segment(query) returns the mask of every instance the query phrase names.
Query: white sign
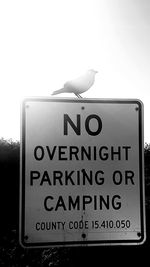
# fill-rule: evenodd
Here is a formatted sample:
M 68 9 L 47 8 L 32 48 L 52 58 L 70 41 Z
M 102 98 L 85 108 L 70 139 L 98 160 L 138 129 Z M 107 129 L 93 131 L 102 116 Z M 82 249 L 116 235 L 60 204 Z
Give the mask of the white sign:
M 24 100 L 22 110 L 22 131 L 21 154 L 20 219 L 20 243 L 26 247 L 37 247 L 67 245 L 88 245 L 117 244 L 140 244 L 144 242 L 145 236 L 144 188 L 143 163 L 143 104 L 137 100 L 119 100 L 81 99 L 45 98 L 39 99 L 33 98 Z

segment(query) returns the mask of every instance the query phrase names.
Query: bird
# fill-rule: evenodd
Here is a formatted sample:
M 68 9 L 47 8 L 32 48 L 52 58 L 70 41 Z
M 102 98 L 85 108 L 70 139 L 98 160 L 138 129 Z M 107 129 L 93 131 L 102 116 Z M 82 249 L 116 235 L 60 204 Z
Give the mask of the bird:
M 75 79 L 67 81 L 61 89 L 53 91 L 51 95 L 55 95 L 63 93 L 74 93 L 78 98 L 82 98 L 80 94 L 84 93 L 85 92 L 91 88 L 95 81 L 95 76 L 98 71 L 93 70 L 95 69 L 91 69 L 86 72 L 86 73 L 79 77 Z

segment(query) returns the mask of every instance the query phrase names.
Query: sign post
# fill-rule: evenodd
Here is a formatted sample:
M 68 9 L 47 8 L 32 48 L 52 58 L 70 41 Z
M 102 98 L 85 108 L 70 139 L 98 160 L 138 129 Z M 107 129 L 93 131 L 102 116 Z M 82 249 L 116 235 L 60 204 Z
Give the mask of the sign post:
M 33 98 L 24 100 L 22 108 L 21 170 L 20 181 L 20 241 L 23 246 L 30 247 L 67 246 L 119 244 L 125 245 L 142 244 L 145 240 L 144 182 L 143 167 L 143 105 L 139 100 L 105 99 L 84 99 L 44 98 L 40 99 Z

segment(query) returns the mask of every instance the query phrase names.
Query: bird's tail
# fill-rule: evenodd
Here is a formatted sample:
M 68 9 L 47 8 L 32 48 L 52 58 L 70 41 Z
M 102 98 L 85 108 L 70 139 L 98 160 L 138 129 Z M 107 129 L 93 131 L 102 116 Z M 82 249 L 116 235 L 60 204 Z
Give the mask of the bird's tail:
M 64 93 L 64 88 L 61 88 L 61 89 L 53 91 L 51 95 L 56 95 L 62 93 Z

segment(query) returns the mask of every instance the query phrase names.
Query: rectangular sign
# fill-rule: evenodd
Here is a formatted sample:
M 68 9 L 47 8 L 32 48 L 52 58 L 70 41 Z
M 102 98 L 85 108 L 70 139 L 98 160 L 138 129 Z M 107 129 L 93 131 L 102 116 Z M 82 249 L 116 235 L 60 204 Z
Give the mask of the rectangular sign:
M 143 105 L 139 100 L 107 99 L 96 99 L 33 98 L 24 100 L 22 108 L 21 169 L 20 181 L 20 243 L 26 247 L 62 246 L 115 244 L 142 244 L 145 239 L 144 185 L 143 164 Z

